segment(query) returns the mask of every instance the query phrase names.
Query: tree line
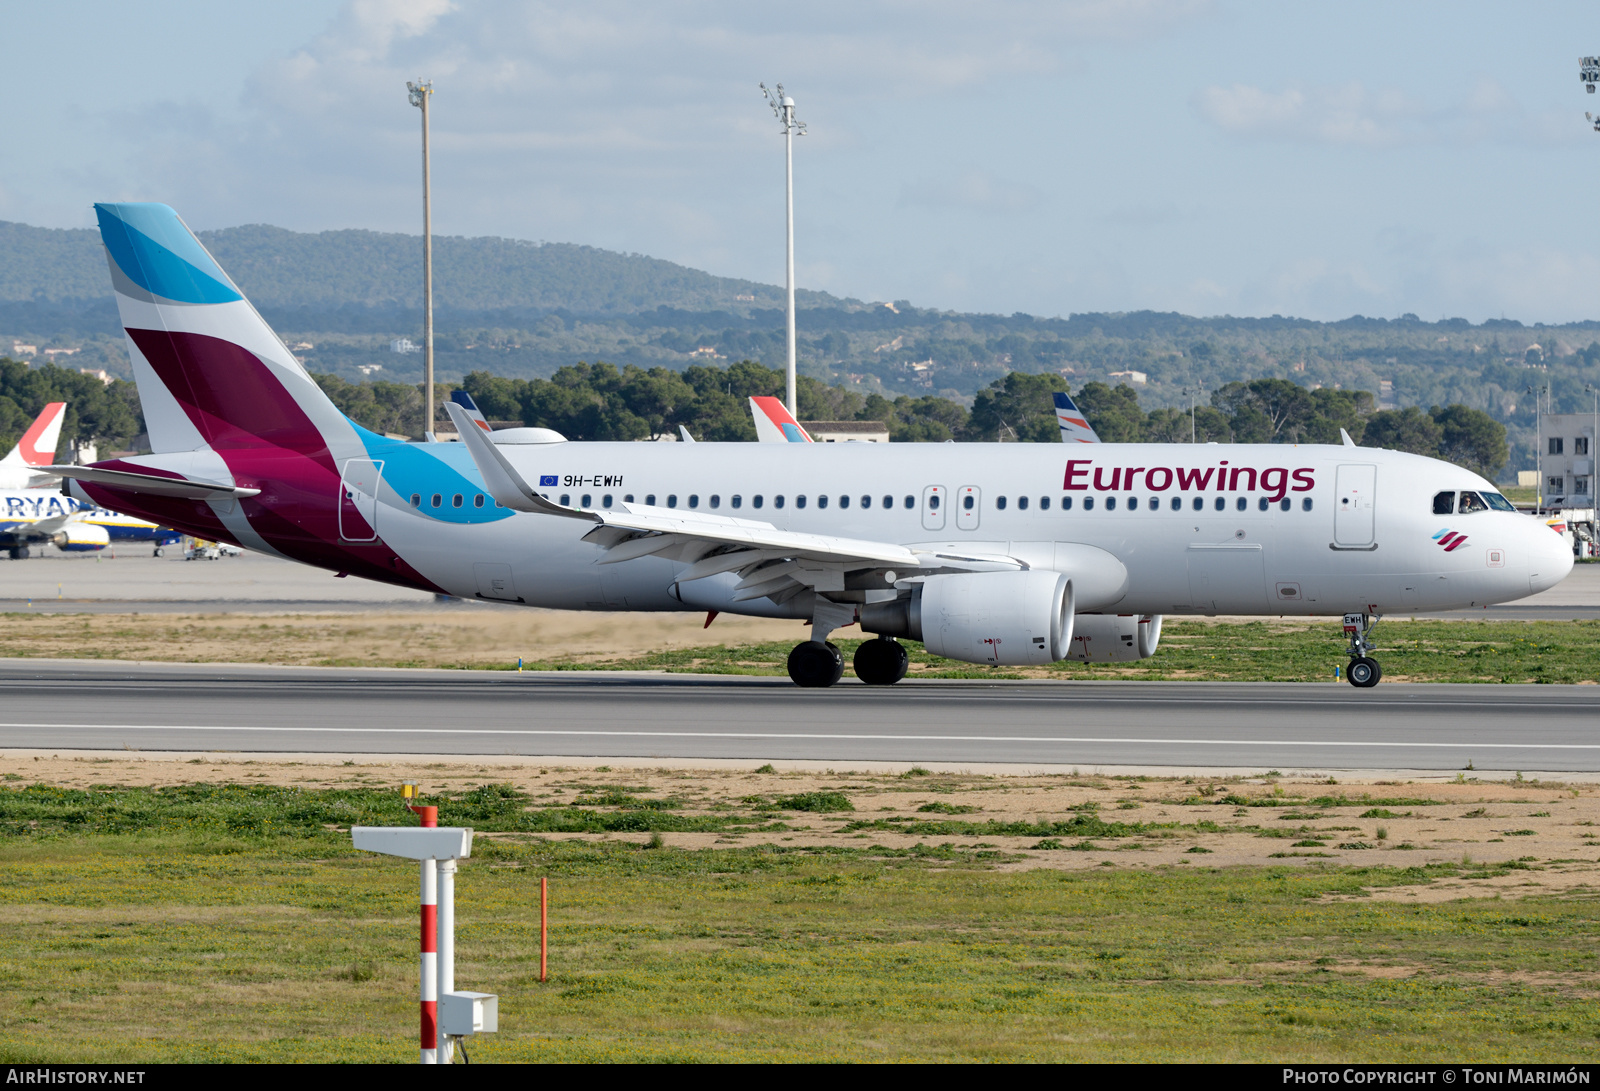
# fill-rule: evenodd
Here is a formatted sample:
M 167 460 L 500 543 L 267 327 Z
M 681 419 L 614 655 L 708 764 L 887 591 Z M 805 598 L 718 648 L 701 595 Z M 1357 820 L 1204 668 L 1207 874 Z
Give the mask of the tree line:
M 1073 391 L 1062 375 L 1012 372 L 978 392 L 971 406 L 935 395 L 887 397 L 848 390 L 802 375 L 797 384 L 798 416 L 803 420 L 882 421 L 894 442 L 1058 442 L 1053 393 L 1068 391 L 1105 442 L 1339 443 L 1341 429 L 1357 443 L 1438 457 L 1493 478 L 1509 459 L 1505 427 L 1480 410 L 1457 404 L 1428 409 L 1377 410 L 1370 391 L 1308 388 L 1276 377 L 1227 383 L 1190 411 L 1167 407 L 1144 411 L 1133 387 L 1092 381 Z M 700 441 L 751 441 L 756 437 L 746 398 L 784 394 L 784 372 L 749 360 L 722 367 L 698 364 L 683 370 L 585 363 L 561 368 L 549 379 L 519 379 L 472 371 L 461 383 L 489 419 L 555 429 L 573 440 L 631 441 L 676 435 L 681 425 Z M 0 452 L 9 448 L 48 401 L 67 401 L 60 451 L 64 456 L 74 440 L 94 441 L 104 449 L 130 447 L 145 428 L 134 384 L 119 380 L 104 385 L 97 378 L 51 364 L 36 367 L 0 357 Z M 422 390 L 418 384 L 349 380 L 318 373 L 313 376 L 341 411 L 375 432 L 416 437 L 424 432 Z M 449 384 L 436 385 L 436 404 L 448 398 Z

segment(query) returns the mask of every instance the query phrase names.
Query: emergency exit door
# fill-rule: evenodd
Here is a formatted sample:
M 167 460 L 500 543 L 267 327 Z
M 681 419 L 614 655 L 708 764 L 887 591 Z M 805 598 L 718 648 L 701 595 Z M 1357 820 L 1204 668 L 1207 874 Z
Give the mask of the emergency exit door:
M 378 498 L 383 462 L 365 459 L 350 459 L 344 463 L 341 479 L 338 523 L 341 540 L 354 542 L 373 541 L 377 535 Z

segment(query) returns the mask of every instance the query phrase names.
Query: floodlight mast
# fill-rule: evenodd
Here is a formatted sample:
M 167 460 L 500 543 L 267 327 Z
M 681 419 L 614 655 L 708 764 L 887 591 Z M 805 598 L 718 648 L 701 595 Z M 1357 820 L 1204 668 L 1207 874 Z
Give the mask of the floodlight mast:
M 782 83 L 777 84 L 775 92 L 768 89 L 762 82 L 759 87 L 783 127 L 786 149 L 786 402 L 790 416 L 797 416 L 796 385 L 796 341 L 794 265 L 793 174 L 793 137 L 806 135 L 806 125 L 795 118 L 795 101 L 786 95 Z
M 421 111 L 422 133 L 422 164 L 424 220 L 424 283 L 423 287 L 424 327 L 424 439 L 431 442 L 434 438 L 434 351 L 431 268 L 432 259 L 431 216 L 431 180 L 429 142 L 429 105 L 433 89 L 431 82 L 419 80 L 407 83 L 409 103 Z

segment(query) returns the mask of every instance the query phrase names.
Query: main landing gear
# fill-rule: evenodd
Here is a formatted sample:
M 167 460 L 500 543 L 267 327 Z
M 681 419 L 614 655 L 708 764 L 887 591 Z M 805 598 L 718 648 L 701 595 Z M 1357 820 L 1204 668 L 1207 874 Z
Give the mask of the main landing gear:
M 891 637 L 880 636 L 863 642 L 856 651 L 853 662 L 853 668 L 859 680 L 868 685 L 888 686 L 896 683 L 905 677 L 909 662 L 908 654 L 904 647 Z
M 836 684 L 842 677 L 844 665 L 841 651 L 826 639 L 835 629 L 855 622 L 857 610 L 853 604 L 833 602 L 818 596 L 813 612 L 812 625 L 813 639 L 794 647 L 788 658 L 788 673 L 795 684 L 808 688 L 825 688 Z M 863 642 L 855 653 L 853 665 L 857 677 L 866 685 L 883 686 L 895 684 L 906 676 L 909 661 L 906 649 L 891 637 L 879 636 Z
M 808 688 L 824 688 L 834 685 L 841 679 L 844 666 L 842 652 L 831 642 L 808 641 L 795 647 L 788 658 L 788 674 L 797 685 Z M 852 664 L 857 677 L 866 685 L 885 686 L 899 682 L 907 673 L 909 658 L 905 648 L 892 638 L 878 637 L 863 642 L 857 649 Z
M 1358 688 L 1369 688 L 1375 686 L 1383 676 L 1380 664 L 1368 654 L 1375 648 L 1370 639 L 1371 632 L 1380 619 L 1378 615 L 1352 613 L 1344 615 L 1344 632 L 1349 638 L 1348 654 L 1351 658 L 1345 673 L 1350 684 Z
M 843 657 L 839 649 L 831 642 L 807 641 L 796 646 L 789 655 L 787 665 L 789 675 L 796 685 L 807 688 L 824 688 L 832 686 L 841 679 L 843 671 Z

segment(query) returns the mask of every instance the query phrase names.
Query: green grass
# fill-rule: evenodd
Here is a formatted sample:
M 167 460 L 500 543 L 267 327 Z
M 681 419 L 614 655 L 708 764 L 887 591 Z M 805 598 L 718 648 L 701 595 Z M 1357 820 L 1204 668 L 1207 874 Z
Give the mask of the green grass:
M 1568 683 L 1600 680 L 1600 620 L 1531 622 L 1386 620 L 1376 629 L 1377 653 L 1387 677 L 1432 682 L 1523 682 Z M 1339 628 L 1333 622 L 1208 622 L 1196 620 L 1167 620 L 1157 654 L 1149 660 L 1117 664 L 1059 663 L 1027 672 L 1034 677 L 1216 680 L 1221 681 L 1331 681 L 1347 661 Z M 611 669 L 784 676 L 791 643 L 765 643 L 681 649 L 600 663 L 556 661 L 524 664 L 530 669 Z M 906 643 L 914 674 L 924 678 L 1020 678 L 1017 668 L 991 667 L 953 662 L 928 655 L 920 644 Z M 848 664 L 861 640 L 835 638 Z
M 501 1031 L 474 1044 L 478 1061 L 1004 1060 L 1585 1061 L 1595 1052 L 1600 1016 L 1593 1003 L 1600 907 L 1586 897 L 1406 904 L 1362 896 L 1387 886 L 1496 875 L 1532 865 L 1329 868 L 1310 866 L 1001 871 L 1002 853 L 931 841 L 912 850 L 741 848 L 686 850 L 624 842 L 561 840 L 520 832 L 522 798 L 493 787 L 442 801 L 442 819 L 512 832 L 479 837 L 458 878 L 457 986 L 500 993 Z M 342 822 L 399 819 L 390 793 L 192 786 L 180 790 L 0 791 L 0 1028 L 0 1061 L 415 1061 L 416 865 L 353 852 Z M 551 981 L 537 982 L 539 877 L 552 880 Z M 621 801 L 603 813 L 661 815 Z M 1101 820 L 1084 810 L 1070 839 Z

